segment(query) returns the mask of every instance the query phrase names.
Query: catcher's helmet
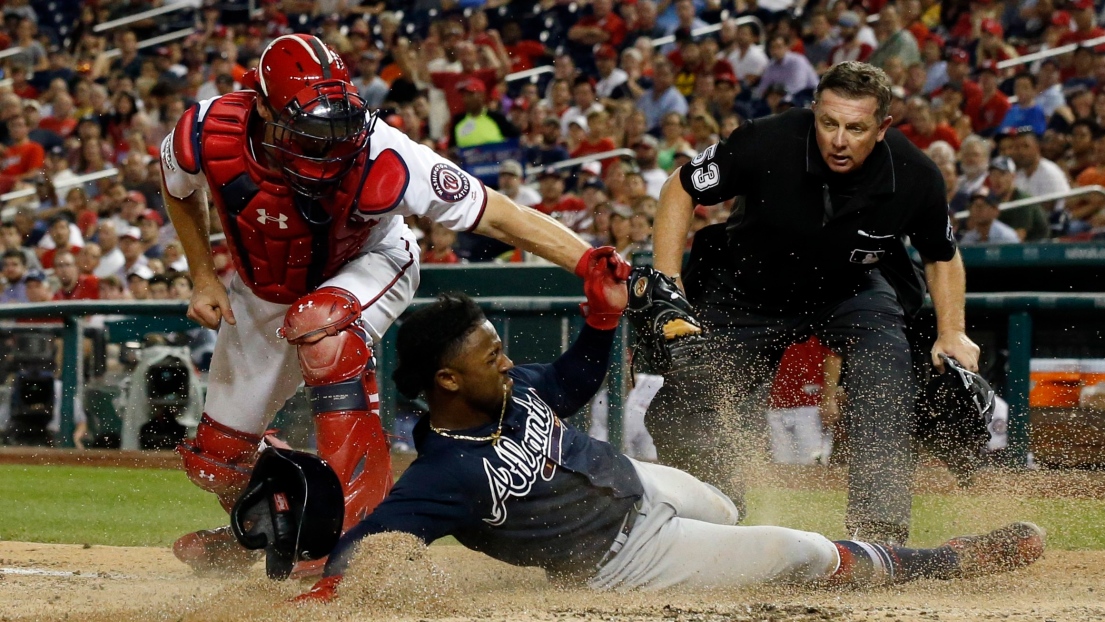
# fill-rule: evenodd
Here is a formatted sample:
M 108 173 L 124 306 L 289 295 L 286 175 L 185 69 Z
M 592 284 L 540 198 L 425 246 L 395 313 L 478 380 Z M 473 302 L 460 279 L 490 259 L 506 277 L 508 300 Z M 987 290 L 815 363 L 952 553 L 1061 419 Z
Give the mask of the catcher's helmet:
M 988 428 L 995 408 L 995 393 L 987 381 L 978 374 L 968 370 L 953 358 L 941 355 L 946 371 L 931 378 L 922 389 L 916 404 L 918 435 L 923 444 L 937 457 L 944 461 L 963 485 L 969 484 L 972 471 L 978 466 L 981 451 L 989 439 Z
M 304 34 L 279 36 L 263 51 L 257 68 L 249 71 L 243 79 L 243 86 L 259 92 L 275 117 L 269 124 L 273 139 L 264 143 L 280 167 L 289 184 L 300 194 L 314 198 L 328 194 L 353 165 L 358 155 L 368 147 L 373 117 L 369 117 L 366 103 L 352 84 L 349 72 L 341 58 L 316 36 Z
M 344 496 L 338 476 L 323 460 L 311 454 L 292 450 L 270 447 L 261 454 L 256 463 L 248 486 L 231 511 L 231 525 L 237 539 L 246 549 L 266 549 L 266 572 L 271 579 L 286 580 L 297 562 L 322 558 L 328 555 L 341 537 L 344 514 Z

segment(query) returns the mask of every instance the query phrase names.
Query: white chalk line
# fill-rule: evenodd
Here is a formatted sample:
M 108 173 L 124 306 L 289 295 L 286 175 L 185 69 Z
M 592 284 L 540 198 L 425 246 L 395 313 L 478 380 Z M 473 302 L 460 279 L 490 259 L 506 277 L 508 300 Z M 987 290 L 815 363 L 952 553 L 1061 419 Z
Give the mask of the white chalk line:
M 0 575 L 32 576 L 55 577 L 66 577 L 100 579 L 121 579 L 134 578 L 125 575 L 109 574 L 97 572 L 88 573 L 84 573 L 72 571 L 62 571 L 48 570 L 36 568 L 26 568 L 0 567 Z

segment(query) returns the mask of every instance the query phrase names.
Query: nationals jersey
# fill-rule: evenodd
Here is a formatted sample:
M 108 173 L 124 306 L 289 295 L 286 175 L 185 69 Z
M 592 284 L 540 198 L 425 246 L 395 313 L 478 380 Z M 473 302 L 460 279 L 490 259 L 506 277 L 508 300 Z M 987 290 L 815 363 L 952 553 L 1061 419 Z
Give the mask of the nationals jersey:
M 161 145 L 161 169 L 167 191 L 181 200 L 204 187 L 216 206 L 237 271 L 250 290 L 263 300 L 287 305 L 320 286 L 351 260 L 382 243 L 393 229 L 404 226 L 403 216 L 425 216 L 454 230 L 470 230 L 477 225 L 486 205 L 487 193 L 482 183 L 424 146 L 418 144 L 369 113 L 369 145 L 330 195 L 317 200 L 304 197 L 290 188 L 279 171 L 268 168 L 257 137 L 250 137 L 249 128 L 256 127 L 254 91 L 240 91 L 200 102 L 187 111 Z

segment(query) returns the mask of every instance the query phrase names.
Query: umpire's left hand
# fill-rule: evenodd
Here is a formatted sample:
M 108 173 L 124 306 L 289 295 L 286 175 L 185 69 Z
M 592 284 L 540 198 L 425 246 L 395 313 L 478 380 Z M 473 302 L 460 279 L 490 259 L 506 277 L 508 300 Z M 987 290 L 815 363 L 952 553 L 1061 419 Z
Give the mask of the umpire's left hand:
M 959 363 L 972 372 L 978 372 L 978 361 L 980 349 L 964 332 L 957 331 L 940 334 L 931 351 L 931 356 L 933 364 L 941 374 L 944 370 L 944 364 L 940 358 L 941 354 L 956 359 Z

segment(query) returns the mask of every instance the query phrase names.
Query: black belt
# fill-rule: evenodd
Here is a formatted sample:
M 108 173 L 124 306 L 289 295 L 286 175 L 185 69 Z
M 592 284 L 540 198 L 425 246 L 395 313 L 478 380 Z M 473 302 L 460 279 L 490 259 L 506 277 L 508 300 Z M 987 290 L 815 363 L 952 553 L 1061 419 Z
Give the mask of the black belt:
M 632 506 L 625 516 L 621 527 L 610 548 L 595 566 L 600 569 L 617 555 L 624 546 L 632 529 L 635 525 L 639 516 L 643 516 L 640 511 L 640 501 Z

